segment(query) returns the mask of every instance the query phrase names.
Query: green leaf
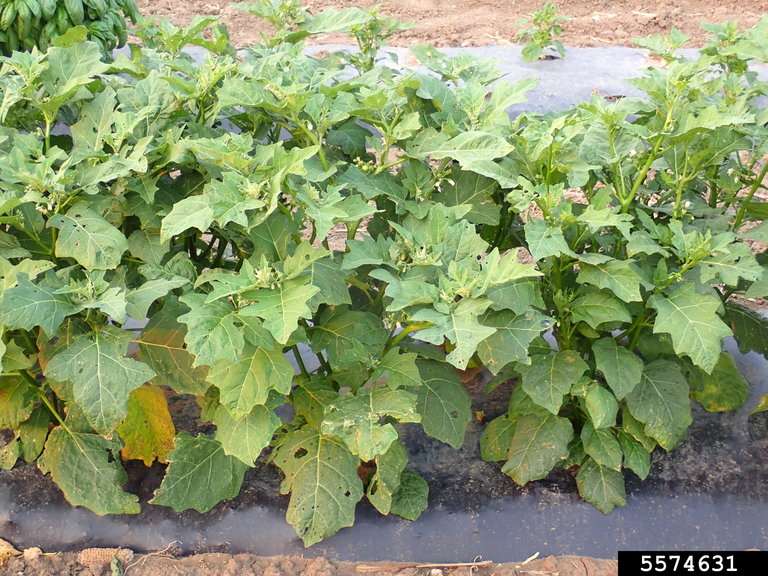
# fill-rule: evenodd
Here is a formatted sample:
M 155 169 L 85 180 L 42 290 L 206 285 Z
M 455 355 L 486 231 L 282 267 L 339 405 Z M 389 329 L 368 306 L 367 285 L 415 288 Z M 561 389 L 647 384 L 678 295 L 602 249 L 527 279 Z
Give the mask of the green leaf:
M 294 368 L 282 353 L 280 348 L 268 349 L 246 345 L 245 349 L 236 362 L 221 360 L 210 369 L 207 380 L 218 387 L 221 393 L 220 401 L 230 412 L 234 418 L 239 419 L 249 414 L 256 405 L 266 404 L 271 389 L 283 394 L 288 394 L 291 388 L 294 374 Z
M 286 517 L 307 547 L 336 533 L 339 529 L 353 524 L 356 504 L 363 496 L 362 483 L 357 473 L 359 459 L 352 454 L 341 440 L 324 435 L 318 431 L 306 426 L 289 434 L 275 452 L 274 460 L 286 476 L 281 486 L 281 493 L 291 492 L 291 496 Z
M 319 321 L 312 332 L 310 338 L 314 350 L 318 352 L 325 351 L 327 355 L 328 361 L 334 370 L 342 371 L 359 362 L 368 365 L 380 356 L 388 339 L 389 333 L 383 325 L 380 317 L 372 313 L 350 310 L 345 307 L 338 307 L 334 309 L 329 308 L 321 314 Z
M 649 305 L 657 310 L 653 333 L 667 333 L 671 335 L 675 352 L 680 355 L 687 354 L 696 365 L 711 373 L 719 359 L 722 348 L 722 338 L 731 335 L 731 330 L 719 317 L 717 313 L 722 303 L 712 290 L 704 294 L 697 292 L 694 283 L 685 283 L 677 285 L 670 290 L 668 298 L 656 293 L 648 301 Z
M 189 280 L 180 276 L 176 276 L 170 279 L 160 278 L 147 281 L 137 288 L 129 291 L 126 297 L 127 304 L 126 309 L 127 314 L 133 318 L 140 320 L 146 318 L 150 307 L 157 299 L 164 297 L 172 290 L 189 284 Z
M 362 266 L 369 265 L 380 265 L 389 262 L 394 255 L 393 251 L 396 250 L 394 241 L 390 238 L 386 238 L 382 236 L 375 239 L 369 236 L 364 236 L 359 240 L 351 240 L 346 243 L 349 251 L 344 257 L 341 267 L 342 270 L 354 270 Z
M 428 506 L 428 500 L 429 488 L 427 482 L 418 474 L 406 468 L 401 475 L 399 487 L 393 496 L 390 512 L 412 521 L 417 520 L 421 514 Z
M 602 466 L 590 458 L 580 468 L 576 478 L 579 494 L 588 502 L 605 514 L 609 514 L 617 506 L 626 506 L 626 491 L 623 477 L 621 472 Z
M 203 196 L 193 196 L 184 199 L 176 203 L 169 214 L 163 218 L 161 228 L 160 241 L 163 242 L 169 241 L 173 236 L 180 234 L 191 228 L 195 228 L 201 232 L 205 232 L 214 221 L 214 212 L 207 197 Z
M 499 373 L 504 366 L 512 362 L 518 362 L 522 364 L 530 364 L 531 360 L 528 355 L 528 349 L 532 341 L 543 332 L 551 327 L 553 320 L 547 316 L 536 310 L 529 310 L 523 314 L 517 315 L 508 310 L 498 312 L 486 312 L 481 319 L 483 325 L 495 328 L 496 332 L 491 335 L 479 344 L 477 349 L 478 355 L 490 372 L 495 375 Z
M 752 351 L 759 353 L 768 359 L 768 318 L 744 305 L 733 302 L 725 302 L 725 309 L 726 313 L 725 317 L 737 342 L 740 352 L 745 353 Z
M 21 449 L 21 454 L 26 462 L 31 462 L 38 458 L 42 452 L 49 433 L 51 418 L 50 412 L 45 406 L 41 405 L 36 408 L 28 419 L 19 425 L 18 430 Z
M 592 347 L 597 369 L 603 374 L 606 382 L 613 392 L 617 400 L 621 400 L 629 394 L 640 381 L 643 369 L 643 361 L 636 355 L 625 348 L 616 344 L 612 338 L 604 338 L 593 342 Z
M 480 441 L 481 457 L 487 461 L 500 461 L 508 459 L 511 442 L 515 432 L 517 420 L 512 418 L 506 413 L 490 421 L 482 433 Z
M 156 374 L 152 381 L 156 386 L 168 386 L 179 394 L 203 395 L 209 386 L 205 381 L 207 374 L 207 367 L 193 368 L 195 358 L 186 350 L 184 342 L 186 330 L 177 320 L 187 309 L 176 300 L 169 300 L 160 311 L 154 314 L 138 339 L 138 358 L 151 368 Z
M 324 419 L 326 407 L 330 406 L 338 397 L 337 389 L 331 381 L 322 376 L 312 375 L 309 380 L 300 381 L 298 386 L 291 392 L 292 402 L 297 415 L 303 418 L 311 427 L 319 429 Z
M 263 405 L 255 405 L 251 412 L 240 418 L 235 418 L 225 406 L 219 404 L 212 419 L 217 428 L 215 436 L 215 440 L 221 444 L 225 454 L 236 457 L 245 464 L 252 466 L 261 453 L 269 444 L 275 432 L 282 423 L 280 419 L 270 407 Z
M 590 417 L 592 425 L 597 429 L 615 426 L 617 413 L 619 408 L 617 400 L 613 393 L 598 384 L 594 384 L 588 390 L 585 401 L 587 412 Z
M 656 448 L 657 442 L 646 434 L 645 428 L 644 424 L 635 418 L 628 409 L 625 404 L 621 410 L 621 429 L 632 437 L 632 438 L 641 443 L 645 450 L 650 453 Z
M 207 294 L 190 293 L 180 297 L 180 301 L 190 308 L 190 312 L 178 317 L 179 321 L 187 325 L 187 333 L 185 339 L 189 351 L 194 357 L 193 367 L 204 365 L 211 366 L 220 360 L 234 362 L 238 360 L 245 344 L 243 329 L 238 326 L 239 321 L 234 308 L 229 302 L 223 301 L 206 302 Z
M 117 428 L 118 433 L 125 444 L 121 452 L 123 459 L 135 459 L 142 460 L 147 467 L 151 466 L 153 461 L 166 462 L 168 453 L 173 449 L 173 441 L 175 433 L 175 427 L 169 411 L 164 391 L 156 386 L 142 386 L 132 391 L 128 404 L 128 413 L 126 419 Z
M 60 427 L 56 427 L 51 432 L 46 443 L 44 452 L 37 464 L 44 473 L 50 473 L 54 481 L 62 490 L 67 500 L 74 506 L 83 506 L 100 515 L 113 514 L 138 514 L 140 510 L 138 497 L 123 491 L 122 487 L 129 479 L 119 462 L 118 453 L 120 446 L 118 442 L 93 434 L 66 431 Z
M 401 476 L 408 462 L 408 455 L 401 442 L 397 441 L 392 443 L 387 451 L 383 454 L 377 455 L 375 471 L 371 478 L 366 491 L 366 495 L 368 499 L 380 513 L 386 515 L 390 513 L 393 497 L 401 483 Z
M 768 411 L 768 394 L 761 397 L 758 403 L 755 407 L 750 414 L 751 415 L 762 412 Z
M 454 206 L 467 205 L 473 207 L 464 217 L 469 221 L 476 224 L 495 225 L 499 222 L 500 207 L 492 201 L 493 195 L 499 188 L 498 182 L 475 173 L 462 170 L 453 170 L 449 179 L 443 185 L 438 193 L 432 195 L 432 200 L 450 207 Z
M 82 306 L 73 304 L 65 294 L 57 294 L 55 289 L 44 284 L 36 285 L 29 281 L 25 274 L 19 274 L 18 279 L 18 286 L 4 292 L 0 301 L 0 323 L 8 329 L 19 329 L 30 330 L 36 326 L 40 326 L 48 336 L 53 337 L 66 317 L 82 310 Z
M 435 159 L 450 158 L 457 161 L 461 164 L 470 164 L 474 161 L 492 160 L 506 155 L 515 148 L 505 139 L 500 136 L 486 132 L 469 130 L 452 137 L 446 137 L 445 133 L 426 130 L 422 135 L 413 140 L 408 152 L 419 160 L 428 157 Z
M 386 383 L 389 388 L 394 390 L 403 387 L 416 387 L 421 385 L 421 378 L 417 364 L 416 365 L 417 354 L 413 353 L 400 353 L 398 348 L 393 348 L 386 353 L 379 361 L 371 376 L 371 381 L 376 382 L 383 377 L 386 377 Z
M 583 427 L 580 436 L 586 454 L 590 456 L 600 465 L 614 470 L 620 471 L 622 465 L 623 453 L 617 437 L 611 429 L 595 429 L 591 422 L 586 422 Z
M 739 409 L 749 397 L 749 385 L 738 370 L 732 356 L 723 352 L 711 375 L 696 367 L 692 367 L 690 372 L 691 396 L 709 412 L 721 412 Z
M 416 361 L 424 384 L 417 389 L 418 403 L 418 411 L 421 415 L 423 430 L 429 435 L 458 449 L 463 445 L 466 427 L 472 418 L 471 405 L 471 400 L 458 375 L 450 365 L 441 362 L 429 360 Z
M 616 433 L 623 453 L 623 466 L 632 470 L 642 480 L 646 479 L 650 471 L 651 463 L 650 454 L 642 444 L 626 432 L 620 430 Z
M 625 302 L 643 301 L 639 289 L 642 279 L 635 266 L 631 261 L 621 260 L 611 260 L 602 264 L 592 265 L 584 263 L 580 266 L 577 282 L 596 286 L 611 291 L 616 296 Z
M 256 302 L 239 311 L 242 316 L 257 316 L 264 320 L 263 326 L 272 334 L 278 343 L 285 344 L 298 326 L 299 319 L 310 318 L 312 313 L 307 304 L 320 289 L 316 286 L 309 284 L 310 279 L 306 277 L 288 279 L 275 289 L 262 289 L 251 293 Z
M 220 442 L 201 436 L 193 437 L 185 433 L 176 435 L 174 449 L 168 456 L 169 464 L 162 482 L 150 503 L 170 507 L 179 512 L 192 509 L 204 514 L 221 501 L 234 498 L 239 493 L 247 466 L 237 458 L 226 455 Z
M 15 429 L 31 415 L 35 405 L 38 390 L 20 376 L 8 376 L 2 375 L 0 379 L 0 429 Z
M 598 291 L 590 293 L 577 297 L 570 305 L 572 316 L 574 322 L 584 322 L 594 329 L 598 329 L 602 324 L 615 322 L 628 323 L 632 322 L 632 317 L 623 302 L 614 296 L 607 293 Z
M 640 382 L 626 398 L 627 405 L 631 414 L 645 425 L 645 432 L 654 439 L 666 450 L 670 450 L 680 443 L 692 421 L 688 385 L 676 362 L 661 359 L 653 361 L 645 367 Z
M 528 482 L 544 478 L 559 463 L 568 457 L 569 451 L 569 443 L 573 436 L 573 429 L 570 420 L 549 414 L 543 418 L 532 415 L 521 416 L 517 421 L 508 454 L 509 460 L 503 465 L 502 472 L 512 477 L 519 485 L 524 485 Z
M 314 262 L 311 267 L 311 272 L 312 284 L 319 289 L 316 295 L 310 301 L 309 305 L 311 310 L 316 310 L 321 302 L 331 306 L 339 306 L 352 303 L 346 280 L 347 274 L 340 269 L 339 259 L 323 258 Z
M 587 365 L 574 350 L 564 350 L 548 356 L 537 357 L 535 362 L 528 366 L 522 365 L 517 368 L 522 374 L 523 390 L 538 404 L 553 414 L 557 414 L 562 406 L 564 396 L 568 393 L 574 383 L 578 381 L 588 369 Z
M 369 390 L 361 387 L 356 394 L 348 393 L 326 408 L 321 430 L 325 434 L 337 436 L 343 440 L 351 452 L 364 461 L 371 461 L 377 456 L 385 453 L 398 437 L 397 431 L 387 419 L 391 418 L 398 422 L 419 422 L 421 418 L 416 411 L 416 395 L 406 390 L 394 390 L 379 387 Z
M 718 281 L 730 286 L 738 286 L 740 279 L 754 281 L 759 279 L 765 273 L 757 261 L 751 247 L 745 243 L 734 243 L 726 246 L 716 253 L 705 258 L 699 262 L 700 278 L 702 283 L 713 283 Z
M 59 234 L 56 241 L 55 250 L 57 257 L 71 257 L 88 270 L 98 269 L 107 270 L 117 268 L 121 261 L 122 255 L 128 248 L 128 241 L 120 231 L 97 213 L 83 205 L 76 205 L 64 215 L 57 214 L 48 219 L 48 225 L 59 229 Z
M 543 309 L 545 305 L 541 295 L 541 281 L 537 278 L 521 278 L 504 284 L 491 287 L 486 291 L 485 295 L 491 302 L 491 309 L 497 311 L 507 309 L 511 310 L 518 315 L 522 315 L 529 311 L 531 307 L 536 308 Z
M 560 227 L 550 225 L 545 220 L 533 219 L 525 223 L 525 236 L 528 249 L 535 260 L 539 261 L 551 256 L 568 255 L 575 255 L 568 245 Z
M 131 333 L 116 329 L 106 330 L 75 337 L 71 345 L 59 351 L 48 363 L 45 369 L 46 377 L 63 382 L 72 382 L 75 402 L 83 409 L 90 424 L 97 431 L 103 434 L 109 434 L 126 416 L 128 409 L 128 400 L 131 392 L 154 377 L 155 373 L 146 364 L 124 356 Z
M 456 346 L 445 358 L 459 369 L 465 369 L 470 359 L 477 349 L 478 344 L 495 332 L 493 328 L 480 324 L 478 317 L 490 306 L 490 301 L 483 299 L 472 299 L 464 298 L 453 307 L 440 311 L 433 309 L 422 309 L 412 315 L 412 320 L 418 322 L 425 321 L 430 322 L 435 326 L 419 331 L 419 339 L 438 345 L 442 344 L 447 339 Z
M 439 301 L 440 293 L 438 286 L 418 277 L 410 278 L 400 278 L 384 269 L 375 269 L 370 272 L 370 276 L 387 283 L 385 295 L 392 300 L 385 309 L 389 312 L 395 312 L 419 304 L 429 304 Z

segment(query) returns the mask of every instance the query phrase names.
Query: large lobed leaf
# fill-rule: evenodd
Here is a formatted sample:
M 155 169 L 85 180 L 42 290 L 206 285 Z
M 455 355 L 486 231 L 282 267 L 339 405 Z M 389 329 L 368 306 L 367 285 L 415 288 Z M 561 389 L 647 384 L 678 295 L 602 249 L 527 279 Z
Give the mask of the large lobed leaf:
M 173 451 L 168 456 L 169 465 L 164 478 L 150 503 L 172 507 L 177 512 L 193 509 L 201 513 L 207 512 L 221 501 L 233 498 L 239 493 L 247 466 L 237 458 L 227 455 L 220 442 L 201 436 L 193 437 L 185 433 L 176 435 Z
M 126 417 L 128 410 L 128 400 L 131 392 L 154 377 L 155 373 L 145 364 L 125 356 L 127 345 L 130 333 L 116 329 L 107 329 L 75 337 L 71 345 L 63 349 L 50 359 L 45 369 L 46 377 L 63 382 L 67 381 L 72 383 L 75 401 L 84 412 L 91 426 L 100 433 L 109 434 Z
M 721 301 L 713 292 L 699 293 L 693 283 L 685 283 L 674 286 L 666 297 L 660 294 L 654 294 L 648 301 L 649 305 L 657 310 L 657 315 L 654 324 L 654 333 L 670 333 L 676 354 L 688 355 L 695 364 L 710 374 L 718 362 L 722 348 L 722 338 L 731 335 L 731 330 L 720 318 L 717 313 L 722 305 Z
M 99 515 L 112 514 L 137 514 L 140 510 L 137 496 L 124 492 L 122 486 L 129 480 L 117 457 L 120 447 L 119 443 L 94 434 L 68 431 L 61 427 L 52 429 L 45 446 L 45 451 L 38 461 L 38 465 L 44 473 L 50 473 L 54 481 L 60 487 L 71 504 L 88 508 Z
M 352 454 L 341 440 L 325 434 L 306 426 L 289 434 L 275 452 L 274 460 L 286 476 L 281 486 L 281 493 L 292 493 L 286 517 L 307 547 L 336 533 L 340 528 L 353 525 L 356 504 L 363 496 L 362 483 L 357 473 L 359 459 Z

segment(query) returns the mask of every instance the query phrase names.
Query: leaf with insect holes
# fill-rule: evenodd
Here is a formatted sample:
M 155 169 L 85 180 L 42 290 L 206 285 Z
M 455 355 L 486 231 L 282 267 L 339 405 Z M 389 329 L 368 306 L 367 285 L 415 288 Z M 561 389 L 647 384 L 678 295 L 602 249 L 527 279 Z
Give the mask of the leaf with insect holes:
M 375 471 L 370 480 L 366 491 L 366 495 L 368 499 L 380 513 L 385 515 L 390 513 L 393 497 L 400 485 L 402 472 L 404 471 L 408 461 L 408 454 L 401 442 L 395 440 L 385 453 L 377 455 L 375 460 L 376 466 Z
M 212 366 L 208 374 L 208 381 L 216 386 L 221 392 L 220 401 L 236 419 L 249 415 L 255 406 L 266 404 L 271 389 L 283 394 L 288 394 L 291 388 L 294 374 L 293 367 L 283 354 L 279 347 L 268 349 L 247 344 L 242 354 L 234 363 L 223 359 Z
M 137 514 L 141 511 L 137 496 L 123 491 L 122 486 L 129 480 L 118 459 L 120 444 L 115 440 L 110 440 L 98 435 L 79 432 L 67 431 L 59 426 L 50 432 L 43 454 L 38 461 L 39 468 L 45 473 L 50 473 L 54 481 L 62 490 L 68 501 L 75 506 L 83 506 L 100 515 L 113 514 Z
M 347 393 L 325 409 L 325 417 L 320 430 L 325 434 L 337 436 L 343 440 L 351 452 L 364 461 L 369 461 L 386 452 L 399 435 L 388 419 L 393 419 L 397 422 L 419 422 L 421 418 L 416 411 L 416 395 L 408 391 L 377 387 L 370 390 L 361 387 L 356 394 Z
M 94 211 L 84 206 L 75 205 L 65 215 L 57 214 L 48 219 L 48 225 L 60 229 L 55 248 L 56 257 L 71 257 L 88 270 L 99 269 L 106 270 L 115 268 L 120 264 L 122 255 L 128 248 L 128 242 L 125 236 L 114 226 Z
M 201 436 L 193 437 L 185 433 L 176 435 L 174 443 L 175 447 L 168 457 L 169 464 L 164 478 L 150 503 L 170 507 L 179 512 L 192 509 L 204 514 L 221 501 L 233 498 L 239 493 L 246 470 L 248 466 L 238 459 L 225 453 L 220 442 Z
M 310 427 L 306 426 L 286 435 L 274 454 L 274 463 L 286 474 L 281 486 L 281 494 L 291 493 L 286 518 L 307 547 L 332 535 L 342 528 L 353 524 L 356 504 L 363 496 L 362 482 L 357 474 L 359 459 L 352 454 L 340 439 L 325 435 Z
M 129 397 L 132 391 L 153 378 L 155 374 L 149 367 L 141 362 L 125 356 L 126 350 L 131 337 L 130 333 L 116 328 L 106 328 L 101 331 L 75 337 L 71 345 L 61 350 L 49 360 L 45 370 L 46 377 L 62 382 L 68 381 L 72 383 L 75 401 L 84 412 L 91 426 L 100 433 L 109 434 L 127 415 Z
M 688 355 L 695 364 L 708 372 L 712 371 L 719 359 L 724 337 L 731 335 L 731 331 L 717 314 L 723 302 L 711 291 L 704 294 L 697 292 L 694 283 L 684 283 L 673 286 L 666 297 L 661 294 L 654 294 L 648 301 L 649 306 L 656 308 L 657 314 L 654 323 L 654 333 L 670 333 L 676 354 Z

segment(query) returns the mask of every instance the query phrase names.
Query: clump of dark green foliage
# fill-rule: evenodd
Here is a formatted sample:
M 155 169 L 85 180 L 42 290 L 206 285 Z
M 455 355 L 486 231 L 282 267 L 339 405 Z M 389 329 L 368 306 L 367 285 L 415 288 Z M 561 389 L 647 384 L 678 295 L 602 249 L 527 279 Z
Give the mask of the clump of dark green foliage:
M 55 39 L 65 34 L 74 27 L 83 26 L 89 40 L 97 44 L 105 55 L 122 46 L 127 42 L 127 31 L 125 18 L 129 18 L 135 24 L 139 14 L 134 0 L 0 0 L 0 54 L 8 55 L 17 50 L 30 51 L 35 48 L 44 51 L 54 44 Z
M 691 421 L 691 398 L 709 410 L 734 410 L 747 399 L 747 385 L 722 347 L 723 337 L 735 335 L 741 347 L 768 354 L 766 319 L 734 301 L 731 296 L 768 297 L 768 254 L 752 250 L 746 240 L 768 241 L 765 189 L 768 112 L 754 103 L 767 89 L 746 64 L 767 61 L 768 18 L 744 33 L 724 32 L 694 61 L 672 56 L 666 69 L 650 69 L 634 83 L 645 96 L 608 102 L 597 96 L 567 112 L 509 118 L 508 110 L 535 82 L 502 83 L 492 61 L 414 49 L 427 71 L 400 70 L 371 56 L 350 63 L 347 55 L 307 56 L 301 40 L 315 33 L 371 30 L 378 15 L 356 9 L 309 14 L 297 4 L 269 0 L 246 7 L 276 24 L 276 35 L 237 56 L 222 29 L 200 38 L 207 19 L 182 30 L 166 23 L 140 32 L 145 44 L 105 64 L 99 46 L 86 42 L 4 57 L 0 71 L 0 425 L 14 436 L 0 451 L 2 467 L 33 461 L 61 487 L 69 501 L 103 514 L 139 512 L 138 497 L 126 491 L 122 459 L 168 462 L 167 472 L 151 503 L 203 512 L 238 494 L 245 472 L 266 449 L 285 476 L 281 491 L 291 494 L 287 518 L 308 546 L 353 523 L 356 505 L 364 496 L 381 512 L 416 519 L 427 504 L 427 483 L 407 467 L 408 455 L 398 435 L 402 426 L 420 424 L 426 433 L 458 449 L 471 416 L 471 400 L 456 371 L 482 364 L 500 381 L 515 380 L 508 412 L 491 421 L 482 437 L 482 453 L 520 484 L 546 477 L 554 467 L 574 468 L 580 495 L 606 513 L 625 502 L 624 470 L 647 477 L 653 450 L 677 447 Z M 176 434 L 164 392 L 196 396 L 212 435 Z M 213 52 L 197 62 L 181 47 L 198 42 Z M 286 402 L 293 405 L 290 422 L 275 414 Z

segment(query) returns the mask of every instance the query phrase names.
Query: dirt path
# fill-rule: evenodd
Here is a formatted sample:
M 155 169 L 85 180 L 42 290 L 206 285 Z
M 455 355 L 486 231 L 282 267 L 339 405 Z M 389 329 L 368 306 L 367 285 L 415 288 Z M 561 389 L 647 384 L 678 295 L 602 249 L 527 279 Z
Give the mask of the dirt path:
M 560 13 L 572 16 L 563 25 L 562 42 L 568 46 L 631 45 L 631 38 L 668 32 L 675 26 L 692 38 L 692 45 L 703 45 L 708 35 L 699 27 L 702 22 L 720 23 L 726 20 L 739 20 L 743 26 L 751 26 L 768 12 L 768 0 L 745 1 L 741 0 L 554 0 Z M 327 7 L 373 6 L 381 4 L 381 14 L 396 17 L 399 21 L 414 23 L 416 27 L 397 36 L 393 43 L 398 45 L 431 44 L 438 46 L 469 46 L 514 44 L 518 28 L 515 24 L 518 19 L 532 13 L 544 4 L 545 0 L 382 0 L 376 1 L 344 0 L 305 0 L 303 5 L 316 12 Z M 260 32 L 268 32 L 269 26 L 231 6 L 232 2 L 216 0 L 137 0 L 143 14 L 169 18 L 175 24 L 187 24 L 195 14 L 220 15 L 229 28 L 234 44 L 242 46 L 258 41 Z

